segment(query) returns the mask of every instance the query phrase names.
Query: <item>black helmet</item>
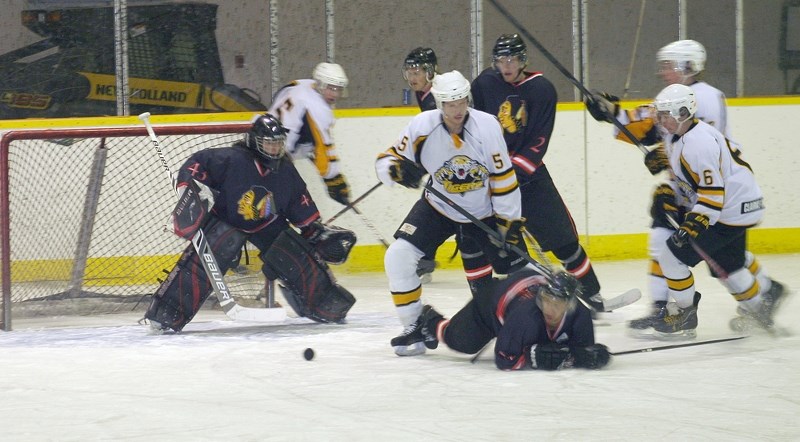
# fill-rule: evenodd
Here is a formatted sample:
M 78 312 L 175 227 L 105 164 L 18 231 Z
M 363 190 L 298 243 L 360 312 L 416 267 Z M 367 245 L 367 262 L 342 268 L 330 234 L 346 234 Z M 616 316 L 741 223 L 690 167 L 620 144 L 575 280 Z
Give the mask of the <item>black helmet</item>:
M 576 297 L 582 296 L 582 286 L 575 276 L 565 271 L 560 271 L 547 278 L 547 284 L 540 286 L 540 294 L 543 290 L 548 295 L 557 299 L 573 303 L 576 301 Z
M 402 69 L 403 69 L 404 79 L 406 69 L 411 68 L 418 67 L 424 70 L 427 75 L 428 81 L 431 81 L 432 79 L 438 71 L 437 58 L 434 51 L 430 48 L 417 47 L 406 56 Z
M 287 130 L 284 128 L 279 119 L 272 115 L 267 113 L 256 118 L 250 130 L 245 136 L 245 143 L 247 147 L 267 159 L 277 159 L 283 156 L 285 152 L 283 145 L 275 152 L 270 152 L 264 149 L 264 141 L 281 141 L 285 144 Z
M 497 39 L 492 52 L 494 60 L 500 57 L 510 57 L 515 56 L 519 57 L 520 62 L 524 64 L 527 60 L 527 50 L 526 45 L 519 34 L 503 34 Z

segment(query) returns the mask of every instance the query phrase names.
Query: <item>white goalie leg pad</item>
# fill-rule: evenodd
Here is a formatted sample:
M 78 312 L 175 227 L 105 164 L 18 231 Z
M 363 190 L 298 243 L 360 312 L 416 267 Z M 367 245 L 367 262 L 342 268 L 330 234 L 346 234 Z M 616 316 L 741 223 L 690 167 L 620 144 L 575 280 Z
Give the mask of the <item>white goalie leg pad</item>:
M 669 294 L 675 301 L 678 306 L 682 308 L 686 308 L 693 305 L 695 286 L 693 280 L 693 276 L 688 266 L 677 258 L 668 247 L 665 246 L 658 258 L 658 262 L 667 281 Z
M 648 273 L 648 288 L 653 302 L 660 301 L 668 301 L 669 295 L 669 291 L 666 280 L 663 276 L 663 272 L 657 260 L 659 255 L 667 248 L 667 241 L 674 231 L 664 228 L 652 228 L 648 238 L 648 251 L 649 255 L 652 259 Z
M 407 326 L 416 321 L 422 310 L 421 293 L 421 281 L 416 272 L 418 262 L 425 254 L 407 240 L 401 238 L 393 242 L 386 251 L 384 259 L 385 271 L 388 278 L 390 291 L 394 294 L 401 293 L 408 293 L 410 298 L 398 303 L 396 294 L 394 298 L 397 312 L 403 325 Z

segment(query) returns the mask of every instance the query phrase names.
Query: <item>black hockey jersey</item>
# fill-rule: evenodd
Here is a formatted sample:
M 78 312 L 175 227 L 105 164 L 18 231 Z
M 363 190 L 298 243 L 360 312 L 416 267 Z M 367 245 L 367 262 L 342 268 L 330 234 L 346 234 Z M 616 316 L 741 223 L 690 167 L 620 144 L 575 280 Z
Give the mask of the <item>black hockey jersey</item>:
M 526 72 L 523 80 L 513 84 L 507 83 L 494 68 L 487 68 L 472 82 L 473 107 L 498 117 L 511 158 L 516 170 L 520 184 L 537 179 L 536 170 L 543 165 L 543 158 L 547 151 L 554 126 L 557 100 L 557 93 L 552 83 L 539 72 Z
M 320 217 L 319 212 L 307 189 L 306 184 L 288 156 L 272 161 L 268 165 L 240 142 L 229 148 L 207 149 L 192 154 L 178 171 L 177 179 L 179 188 L 192 178 L 215 191 L 215 203 L 212 211 L 215 215 L 235 228 L 251 233 L 261 230 L 280 217 L 300 228 L 308 225 Z

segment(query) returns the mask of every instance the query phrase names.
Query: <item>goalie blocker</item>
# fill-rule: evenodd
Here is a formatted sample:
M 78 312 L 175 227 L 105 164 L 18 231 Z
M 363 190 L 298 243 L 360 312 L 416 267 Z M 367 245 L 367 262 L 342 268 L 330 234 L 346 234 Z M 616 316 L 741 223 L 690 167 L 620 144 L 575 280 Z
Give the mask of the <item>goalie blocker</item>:
M 283 283 L 281 288 L 287 301 L 299 316 L 306 317 L 318 322 L 342 322 L 355 301 L 353 295 L 335 282 L 325 261 L 344 263 L 357 238 L 351 231 L 315 223 L 309 241 L 291 229 L 284 230 L 261 257 L 264 264 L 262 270 L 270 280 L 280 279 Z M 163 329 L 169 328 L 179 332 L 192 319 L 212 291 L 211 278 L 221 278 L 237 260 L 238 254 L 249 235 L 210 215 L 204 214 L 208 221 L 202 229 L 208 243 L 219 264 L 219 270 L 208 277 L 194 248 L 189 246 L 154 295 L 145 317 L 152 322 L 159 323 Z M 179 212 L 180 202 L 176 207 L 175 220 L 181 219 Z M 196 224 L 176 222 L 176 231 L 179 225 Z M 188 228 L 183 234 L 195 229 Z

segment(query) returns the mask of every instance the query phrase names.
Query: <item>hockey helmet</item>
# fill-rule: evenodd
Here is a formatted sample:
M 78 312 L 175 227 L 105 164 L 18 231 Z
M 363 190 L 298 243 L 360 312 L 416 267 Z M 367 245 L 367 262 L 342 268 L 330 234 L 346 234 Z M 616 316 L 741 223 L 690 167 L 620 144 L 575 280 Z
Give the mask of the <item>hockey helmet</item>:
M 656 57 L 660 68 L 664 62 L 671 62 L 675 64 L 671 68 L 677 70 L 688 76 L 693 76 L 698 74 L 705 69 L 706 55 L 706 51 L 703 45 L 696 41 L 692 40 L 680 40 L 671 43 L 661 48 L 657 53 Z
M 497 39 L 492 51 L 493 60 L 497 61 L 500 57 L 518 57 L 521 64 L 525 65 L 527 61 L 527 48 L 525 43 L 519 35 L 520 34 L 503 34 Z
M 662 116 L 665 113 L 674 118 L 679 122 L 685 121 L 693 116 L 697 109 L 697 104 L 695 94 L 691 87 L 681 84 L 673 84 L 665 88 L 657 95 L 653 104 L 657 113 Z
M 245 143 L 247 147 L 263 157 L 267 159 L 280 159 L 285 153 L 286 132 L 288 132 L 281 123 L 279 119 L 268 113 L 256 117 L 249 131 L 245 136 Z
M 431 92 L 433 94 L 437 107 L 441 110 L 444 103 L 466 98 L 471 102 L 472 98 L 471 93 L 471 85 L 467 79 L 459 72 L 454 70 L 446 73 L 437 75 L 433 78 Z
M 559 271 L 546 278 L 547 282 L 538 286 L 537 297 L 537 301 L 541 309 L 543 301 L 556 302 L 564 304 L 567 311 L 573 308 L 576 304 L 578 299 L 583 293 L 582 286 L 575 276 L 568 272 L 564 271 Z
M 437 58 L 434 51 L 430 48 L 417 47 L 409 53 L 406 57 L 402 68 L 403 78 L 408 81 L 407 69 L 418 68 L 425 72 L 427 81 L 430 82 L 438 71 L 438 65 Z
M 324 62 L 319 64 L 313 69 L 312 78 L 322 85 L 330 85 L 342 88 L 346 88 L 348 85 L 348 79 L 341 65 L 334 63 L 328 63 Z

